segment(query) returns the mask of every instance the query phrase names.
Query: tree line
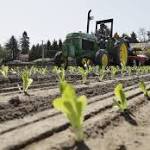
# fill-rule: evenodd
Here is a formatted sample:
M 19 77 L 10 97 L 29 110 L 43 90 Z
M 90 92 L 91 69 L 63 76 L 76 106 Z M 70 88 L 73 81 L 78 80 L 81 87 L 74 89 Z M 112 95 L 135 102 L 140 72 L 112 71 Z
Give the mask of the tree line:
M 18 41 L 13 34 L 6 44 L 3 46 L 0 45 L 0 61 L 6 61 L 4 62 L 15 60 L 17 59 L 19 54 L 29 54 L 29 60 L 31 61 L 42 57 L 42 50 L 44 50 L 44 57 L 47 58 L 53 57 L 52 55 L 51 57 L 51 52 L 54 51 L 58 51 L 62 49 L 62 41 L 60 38 L 58 41 L 54 39 L 52 42 L 49 39 L 45 44 L 39 43 L 35 45 L 33 44 L 30 49 L 30 39 L 26 31 L 25 30 L 22 34 L 22 36 Z

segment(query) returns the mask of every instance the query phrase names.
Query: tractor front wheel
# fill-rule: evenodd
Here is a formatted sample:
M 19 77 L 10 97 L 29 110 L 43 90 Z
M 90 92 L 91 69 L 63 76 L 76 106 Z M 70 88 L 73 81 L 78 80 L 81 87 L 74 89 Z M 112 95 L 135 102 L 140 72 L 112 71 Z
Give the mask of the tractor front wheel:
M 109 62 L 109 57 L 107 51 L 103 50 L 99 50 L 96 52 L 95 59 L 96 65 L 100 65 L 105 67 L 108 66 Z

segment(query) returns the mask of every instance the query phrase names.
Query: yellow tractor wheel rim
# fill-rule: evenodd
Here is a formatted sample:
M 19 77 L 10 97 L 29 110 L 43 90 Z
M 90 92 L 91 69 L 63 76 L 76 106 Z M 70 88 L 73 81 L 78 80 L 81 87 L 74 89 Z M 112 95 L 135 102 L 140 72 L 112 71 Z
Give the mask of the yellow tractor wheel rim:
M 83 58 L 82 61 L 82 65 L 85 65 L 87 63 L 88 59 L 87 58 Z
M 84 64 L 88 65 L 92 65 L 92 60 L 88 58 L 83 58 L 82 61 L 82 65 L 86 65 Z
M 105 68 L 108 64 L 108 56 L 105 54 L 102 55 L 102 59 L 101 63 L 102 61 L 102 66 L 105 66 Z
M 121 64 L 126 65 L 127 63 L 128 54 L 126 45 L 123 43 L 122 45 L 121 43 L 120 50 L 120 60 Z

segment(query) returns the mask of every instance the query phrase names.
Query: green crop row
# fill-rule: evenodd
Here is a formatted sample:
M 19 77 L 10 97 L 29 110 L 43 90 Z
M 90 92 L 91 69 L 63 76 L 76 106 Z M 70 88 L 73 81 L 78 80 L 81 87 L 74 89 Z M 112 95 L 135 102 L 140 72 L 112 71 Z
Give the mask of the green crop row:
M 84 139 L 83 127 L 84 119 L 84 113 L 86 109 L 87 103 L 87 99 L 85 95 L 79 96 L 76 94 L 75 89 L 72 84 L 67 83 L 67 82 L 65 79 L 64 73 L 64 69 L 61 69 L 55 68 L 56 69 L 55 71 L 58 75 L 60 80 L 59 81 L 60 92 L 61 96 L 53 100 L 53 106 L 59 111 L 61 111 L 68 120 L 74 132 L 76 141 L 79 142 L 83 141 Z M 114 89 L 114 94 L 115 96 L 113 100 L 113 106 L 118 108 L 118 110 L 122 113 L 128 113 L 128 102 L 126 96 L 126 95 L 123 89 L 123 85 L 120 83 L 118 83 Z M 140 81 L 139 83 L 139 87 L 144 94 L 145 97 L 149 98 L 149 94 L 145 84 L 143 81 Z M 85 71 L 83 70 L 84 69 L 78 68 L 82 70 L 78 71 L 83 73 Z M 87 72 L 89 71 L 90 70 L 89 68 Z M 113 70 L 115 73 L 116 71 L 115 69 L 115 71 Z M 101 69 L 105 70 L 104 68 Z M 70 68 L 73 69 L 75 68 Z

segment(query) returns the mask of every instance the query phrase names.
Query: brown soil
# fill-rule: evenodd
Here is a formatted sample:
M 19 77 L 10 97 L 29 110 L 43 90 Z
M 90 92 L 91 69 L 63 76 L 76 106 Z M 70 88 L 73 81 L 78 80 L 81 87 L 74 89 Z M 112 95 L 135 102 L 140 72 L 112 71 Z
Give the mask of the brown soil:
M 79 149 L 84 150 L 88 149 L 97 150 L 101 148 L 106 149 L 112 148 L 111 150 L 115 150 L 124 148 L 131 144 L 125 144 L 132 141 L 131 140 L 136 135 L 133 133 L 139 132 L 139 128 L 141 128 L 141 122 L 145 122 L 144 127 L 150 123 L 147 120 L 150 107 L 149 101 L 143 97 L 143 95 L 135 85 L 130 87 L 126 88 L 128 95 L 129 105 L 129 109 L 134 116 L 125 114 L 127 115 L 122 116 L 113 106 L 113 101 L 112 92 L 104 95 L 97 95 L 88 99 L 89 104 L 85 115 L 85 133 L 86 137 L 84 143 L 75 143 L 73 135 L 70 131 L 68 122 L 65 117 L 54 109 L 45 110 L 45 111 L 37 113 L 32 116 L 27 116 L 23 119 L 14 120 L 1 123 L 0 126 L 0 133 L 1 149 L 15 149 L 13 150 L 22 149 L 34 149 L 38 150 L 55 149 Z M 113 134 L 117 133 L 116 136 L 110 136 L 117 138 L 122 137 L 122 141 L 120 138 L 118 141 L 114 139 L 113 145 L 110 147 L 111 137 L 107 142 L 106 140 L 112 133 L 113 131 Z M 145 143 L 141 143 L 142 147 L 146 148 Z M 134 132 L 128 132 L 124 133 L 124 131 L 129 131 L 131 130 Z M 148 137 L 144 134 L 143 139 Z M 127 138 L 131 136 L 130 141 Z M 133 141 L 133 147 L 136 145 Z M 101 144 L 101 140 L 105 141 Z M 148 132 L 146 131 L 144 130 L 144 133 Z M 139 118 L 140 121 L 138 121 L 138 116 Z M 116 132 L 119 130 L 121 132 Z M 11 138 L 14 136 L 16 138 Z M 117 142 L 120 140 L 122 142 Z M 150 88 L 150 85 L 147 87 Z
M 0 122 L 1 122 L 14 119 L 17 118 L 22 118 L 27 115 L 32 115 L 35 113 L 40 112 L 47 109 L 51 108 L 51 101 L 55 98 L 59 96 L 58 88 L 52 88 L 54 89 L 49 88 L 45 88 L 39 87 L 39 89 L 31 90 L 30 91 L 31 96 L 24 96 L 23 94 L 19 94 L 19 92 L 14 92 L 10 93 L 10 92 L 3 94 L 3 93 L 0 95 L 2 99 L 0 102 Z M 143 79 L 146 81 L 148 81 L 150 79 L 150 75 L 147 76 L 143 76 L 139 77 L 122 79 L 114 80 L 110 80 L 103 82 L 95 83 L 97 82 L 92 82 L 88 85 L 76 85 L 76 90 L 79 95 L 85 95 L 89 98 L 94 97 L 92 96 L 100 95 L 113 91 L 114 87 L 118 81 L 124 84 L 124 87 L 127 87 L 131 85 L 137 84 L 139 81 L 139 80 Z
M 35 76 L 35 75 L 32 77 L 34 81 L 31 86 L 30 89 L 41 88 L 46 88 L 44 87 L 52 88 L 56 88 L 58 83 L 58 77 L 54 75 L 41 76 L 37 75 L 39 76 Z M 16 91 L 18 91 L 18 83 L 21 86 L 22 85 L 21 80 L 18 76 L 14 75 L 10 75 L 8 79 L 3 78 L 5 77 L 0 77 L 0 93 Z M 67 75 L 66 78 L 67 81 L 73 83 L 79 81 L 77 82 L 82 82 L 80 81 L 81 79 L 81 75 Z
M 104 131 L 103 136 L 98 136 L 92 139 L 92 138 L 88 140 L 85 142 L 88 148 L 94 150 L 149 150 L 150 148 L 150 142 L 149 144 L 150 138 L 150 103 L 147 104 L 142 106 L 140 109 L 138 108 L 137 112 L 134 113 L 134 118 L 131 119 L 131 123 L 128 121 L 126 121 L 126 118 L 121 118 L 122 121 L 118 122 L 112 123 L 112 125 Z
M 31 144 L 22 149 L 29 150 L 34 149 L 39 150 L 41 149 L 46 150 L 50 149 L 55 150 L 135 150 L 133 149 L 142 150 L 149 150 L 150 144 L 149 145 L 150 135 L 150 123 L 149 119 L 150 103 L 144 100 L 143 100 L 141 96 L 138 103 L 136 98 L 136 102 L 132 104 L 131 105 L 130 107 L 132 115 L 121 115 L 114 110 L 110 110 L 101 114 L 97 114 L 91 118 L 86 121 L 85 122 L 85 131 L 86 137 L 84 142 L 80 143 L 76 143 L 73 138 L 73 136 L 69 129 L 56 133 L 50 137 L 39 140 Z
M 85 114 L 85 121 L 84 126 L 85 138 L 84 142 L 76 143 L 74 139 L 74 134 L 70 131 L 70 126 L 65 116 L 52 107 L 51 103 L 53 99 L 59 96 L 59 91 L 57 87 L 51 88 L 42 86 L 34 89 L 30 89 L 30 96 L 25 96 L 17 91 L 7 91 L 0 93 L 1 100 L 0 103 L 0 149 L 4 150 L 16 150 L 20 149 L 31 150 L 92 150 L 135 150 L 133 149 L 142 150 L 149 150 L 150 146 L 148 141 L 150 140 L 150 112 L 150 101 L 144 97 L 138 87 L 139 80 L 143 80 L 147 83 L 147 88 L 150 89 L 150 75 L 146 75 L 142 76 L 138 76 L 114 79 L 101 82 L 96 82 L 92 77 L 89 84 L 74 84 L 78 95 L 86 95 L 88 98 L 88 105 Z M 119 82 L 123 83 L 128 100 L 129 110 L 123 114 L 113 107 L 113 92 L 114 86 Z

